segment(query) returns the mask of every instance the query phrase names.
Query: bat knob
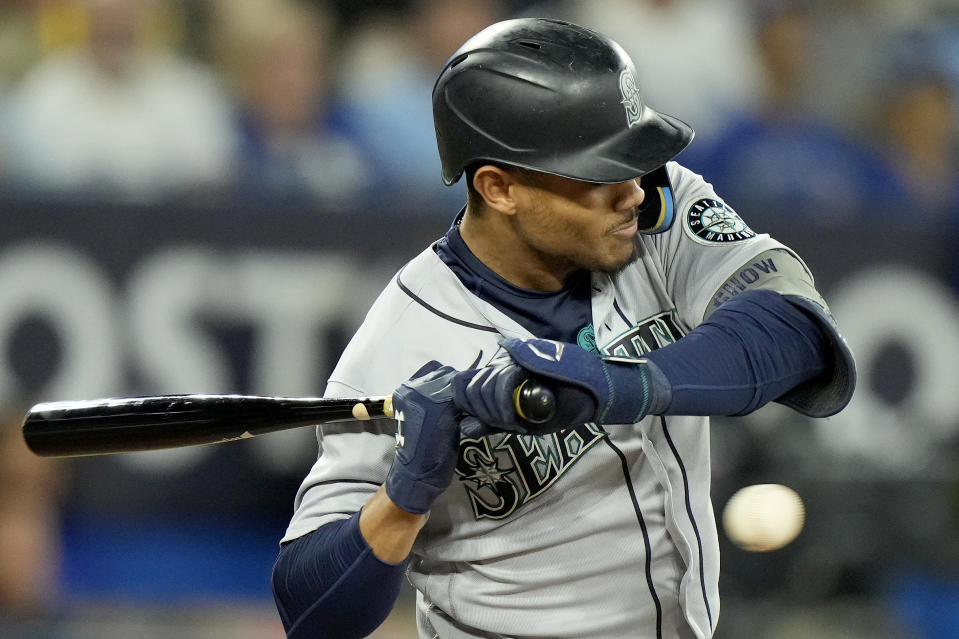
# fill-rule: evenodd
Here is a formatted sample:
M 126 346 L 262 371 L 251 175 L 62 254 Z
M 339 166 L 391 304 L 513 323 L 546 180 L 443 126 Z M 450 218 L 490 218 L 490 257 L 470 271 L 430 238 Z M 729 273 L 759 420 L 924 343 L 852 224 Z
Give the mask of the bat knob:
M 547 422 L 553 418 L 556 412 L 556 399 L 554 393 L 548 388 L 527 378 L 514 391 L 514 402 L 517 414 L 530 423 L 539 424 Z

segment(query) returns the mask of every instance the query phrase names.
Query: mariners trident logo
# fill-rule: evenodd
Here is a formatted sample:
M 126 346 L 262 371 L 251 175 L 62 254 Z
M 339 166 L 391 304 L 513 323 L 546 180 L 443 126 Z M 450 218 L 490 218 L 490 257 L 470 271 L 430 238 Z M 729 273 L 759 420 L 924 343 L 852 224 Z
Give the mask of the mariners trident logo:
M 572 428 L 538 436 L 509 433 L 497 441 L 489 437 L 462 439 L 460 447 L 460 455 L 455 473 L 466 490 L 476 519 L 501 519 L 508 516 L 546 491 L 595 445 L 606 437 L 605 431 L 593 424 L 583 424 Z
M 634 77 L 628 68 L 622 71 L 619 77 L 619 87 L 622 99 L 620 104 L 623 104 L 625 109 L 628 127 L 631 127 L 640 122 L 642 110 L 642 104 L 639 92 Z
M 723 202 L 712 198 L 701 198 L 691 205 L 687 212 L 686 219 L 686 228 L 692 235 L 695 241 L 706 244 L 713 244 L 737 242 L 756 237 L 756 233 L 752 231 L 733 209 Z

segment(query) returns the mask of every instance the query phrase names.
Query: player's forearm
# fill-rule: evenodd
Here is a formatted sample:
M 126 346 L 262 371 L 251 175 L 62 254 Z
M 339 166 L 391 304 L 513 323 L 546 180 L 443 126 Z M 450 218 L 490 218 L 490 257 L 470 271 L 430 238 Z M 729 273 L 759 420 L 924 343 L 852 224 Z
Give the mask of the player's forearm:
M 377 627 L 389 613 L 396 599 L 413 543 L 426 520 L 426 515 L 409 513 L 396 505 L 381 486 L 358 513 L 347 519 L 332 522 L 309 534 L 284 545 L 273 568 L 273 591 L 278 611 L 290 639 L 335 636 L 343 639 L 365 637 Z
M 670 399 L 663 413 L 685 415 L 744 415 L 759 408 L 797 386 L 826 371 L 830 361 L 829 341 L 821 326 L 804 311 L 773 291 L 751 291 L 724 304 L 705 322 L 677 342 L 647 354 L 646 358 L 657 365 L 669 383 Z
M 543 432 L 589 421 L 605 424 L 635 423 L 647 415 L 744 415 L 828 372 L 831 362 L 831 341 L 823 325 L 807 311 L 768 289 L 745 292 L 727 302 L 700 325 L 684 337 L 641 358 L 597 357 L 576 345 L 537 339 L 505 339 L 501 343 L 513 362 L 478 370 L 463 371 L 454 377 L 454 398 L 460 408 L 491 427 L 509 430 L 519 423 L 512 396 L 518 380 L 532 375 L 544 379 L 556 395 L 556 412 L 544 424 L 519 426 L 526 432 Z
M 347 639 L 366 637 L 382 623 L 394 605 L 405 574 L 406 561 L 388 562 L 378 558 L 361 535 L 358 513 L 349 518 L 331 522 L 308 534 L 283 545 L 273 568 L 272 579 L 274 599 L 289 639 L 309 639 L 325 636 Z
M 363 537 L 378 559 L 388 562 L 396 563 L 403 561 L 408 557 L 416 537 L 426 520 L 426 515 L 409 513 L 396 505 L 386 493 L 385 489 L 382 485 L 379 490 L 368 500 L 360 514 L 359 526 Z

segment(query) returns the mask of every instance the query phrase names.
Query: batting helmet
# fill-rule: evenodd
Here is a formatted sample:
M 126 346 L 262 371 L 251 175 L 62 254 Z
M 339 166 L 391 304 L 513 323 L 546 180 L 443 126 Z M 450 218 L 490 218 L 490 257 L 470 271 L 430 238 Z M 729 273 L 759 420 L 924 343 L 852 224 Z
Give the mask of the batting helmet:
M 445 184 L 454 184 L 468 165 L 478 161 L 496 161 L 570 178 L 597 183 L 618 183 L 639 177 L 667 163 L 690 143 L 694 132 L 686 123 L 653 110 L 644 103 L 637 88 L 632 60 L 616 42 L 587 28 L 561 21 L 526 18 L 499 22 L 474 35 L 447 61 L 434 86 L 432 97 L 435 129 Z

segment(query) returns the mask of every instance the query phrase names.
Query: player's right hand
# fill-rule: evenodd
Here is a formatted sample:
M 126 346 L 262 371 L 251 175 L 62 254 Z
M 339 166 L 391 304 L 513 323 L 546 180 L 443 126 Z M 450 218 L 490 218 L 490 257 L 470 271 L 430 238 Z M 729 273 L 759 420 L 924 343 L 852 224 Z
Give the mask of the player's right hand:
M 530 377 L 530 372 L 507 357 L 504 361 L 478 369 L 463 370 L 453 377 L 453 398 L 458 407 L 469 415 L 460 423 L 463 434 L 470 437 L 477 437 L 503 431 L 535 435 L 543 434 L 591 421 L 596 410 L 596 401 L 589 393 L 576 387 L 562 386 L 557 397 L 557 409 L 553 417 L 544 422 L 532 423 L 523 419 L 517 414 L 514 394 L 516 389 Z
M 453 378 L 453 397 L 458 406 L 481 422 L 495 429 L 516 431 L 532 434 L 554 431 L 588 422 L 603 424 L 635 423 L 645 416 L 650 405 L 650 366 L 646 360 L 640 359 L 626 363 L 615 363 L 583 349 L 576 344 L 540 339 L 507 338 L 500 343 L 509 356 L 509 360 L 482 369 L 463 371 Z M 533 378 L 549 387 L 555 395 L 556 409 L 552 418 L 542 424 L 531 424 L 517 414 L 513 390 L 526 378 Z M 464 432 L 478 428 L 474 422 L 464 421 Z
M 452 401 L 452 379 L 457 370 L 431 360 L 393 393 L 393 408 L 397 426 L 395 455 L 385 483 L 386 493 L 396 505 L 408 512 L 418 514 L 426 513 L 436 499 L 451 483 L 458 455 L 460 438 L 459 418 L 461 414 Z

